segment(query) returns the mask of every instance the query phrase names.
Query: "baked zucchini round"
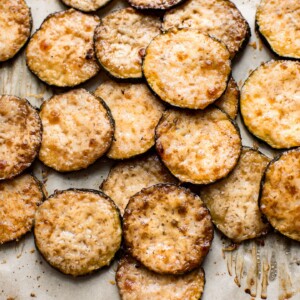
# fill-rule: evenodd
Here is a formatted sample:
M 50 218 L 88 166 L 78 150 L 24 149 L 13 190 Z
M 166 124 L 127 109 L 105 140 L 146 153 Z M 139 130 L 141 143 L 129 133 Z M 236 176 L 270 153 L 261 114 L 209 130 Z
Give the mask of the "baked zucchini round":
M 156 94 L 164 101 L 172 105 L 184 108 L 199 109 L 203 109 L 216 100 L 222 95 L 226 88 L 231 71 L 231 66 L 230 55 L 225 45 L 199 31 L 187 29 L 177 30 L 175 29 L 155 37 L 147 48 L 143 63 L 143 71 L 146 79 L 149 85 Z
M 227 176 L 230 171 L 236 166 L 241 150 L 241 137 L 237 126 L 226 114 L 217 108 L 211 107 L 203 111 L 184 111 L 171 109 L 165 112 L 156 129 L 156 149 L 163 162 L 174 176 L 183 182 L 188 182 L 196 184 L 208 184 Z
M 78 170 L 86 168 L 106 153 L 112 143 L 114 132 L 114 123 L 109 110 L 103 101 L 83 89 L 76 89 L 62 94 L 56 95 L 44 102 L 41 108 L 40 115 L 43 126 L 43 135 L 39 158 L 44 164 L 60 172 L 66 172 Z
M 300 14 L 300 2 L 297 0 L 290 0 L 286 1 L 278 0 L 261 0 L 260 4 L 257 10 L 256 17 L 256 23 L 259 31 L 263 37 L 264 40 L 273 52 L 280 56 L 288 58 L 300 59 L 300 46 L 299 42 L 300 38 L 299 24 Z
M 42 136 L 42 127 L 40 118 L 36 109 L 32 107 L 28 101 L 14 96 L 0 95 L 0 118 L 1 122 L 0 129 L 0 180 L 12 178 L 19 174 L 31 165 L 38 153 L 40 147 Z
M 25 1 L 26 0 L 0 0 L 0 29 L 1 27 L 0 36 L 0 62 L 5 61 L 15 56 L 19 51 L 23 47 L 30 36 L 32 25 L 32 18 L 30 10 Z
M 10 180 L 0 181 L 0 245 L 6 242 L 18 239 L 32 229 L 35 213 L 38 207 L 42 202 L 43 198 L 43 194 L 40 183 L 38 182 L 36 178 L 28 174 L 24 174 Z
M 31 38 L 26 50 L 26 61 L 29 68 L 39 79 L 50 85 L 61 87 L 72 87 L 84 82 L 96 75 L 100 69 L 95 58 L 93 46 L 93 39 L 94 31 L 100 20 L 99 17 L 82 13 L 73 9 L 67 10 L 50 15 L 45 19 L 40 28 Z
M 104 6 L 109 2 L 112 0 L 62 0 L 62 1 L 65 5 L 69 6 L 84 12 L 93 12 Z
M 263 222 L 261 213 L 259 209 L 258 200 L 261 180 L 266 167 L 270 159 L 261 153 L 251 148 L 243 148 L 238 164 L 228 177 L 211 185 L 200 187 L 200 196 L 208 208 L 212 216 L 212 220 L 216 226 L 222 233 L 235 242 L 239 243 L 245 240 L 255 238 L 267 233 L 269 226 L 267 223 Z
M 299 184 L 300 180 L 300 148 L 295 149 L 284 152 L 276 158 L 269 164 L 262 182 L 260 205 L 261 210 L 273 227 L 285 236 L 295 240 L 300 241 L 300 226 L 299 222 L 300 218 L 300 206 L 299 202 L 300 196 L 300 188 Z
M 125 244 L 129 253 L 136 259 L 152 271 L 163 274 L 182 274 L 199 267 L 209 250 L 213 237 L 213 227 L 210 215 L 199 196 L 185 188 L 169 184 L 159 184 L 144 189 L 130 198 L 123 217 L 123 225 Z
M 111 169 L 106 180 L 102 184 L 101 189 L 110 197 L 111 197 L 118 207 L 122 215 L 128 203 L 130 197 L 145 188 L 160 183 L 172 183 L 176 184 L 178 181 L 172 176 L 168 170 L 160 161 L 157 155 L 153 154 L 118 163 Z
M 111 13 L 103 18 L 100 25 L 96 28 L 95 37 L 95 49 L 97 58 L 102 67 L 106 70 L 114 77 L 121 79 L 133 79 L 142 78 L 142 59 L 146 48 L 152 39 L 162 31 L 160 31 L 161 23 L 159 17 L 144 14 L 132 8 L 126 8 Z
M 115 135 L 110 149 L 107 154 L 108 157 L 114 159 L 125 159 L 144 153 L 152 147 L 155 143 L 154 134 L 155 136 L 155 128 L 159 121 L 165 108 L 163 104 L 154 96 L 145 84 L 141 84 L 119 83 L 111 81 L 106 81 L 100 85 L 94 93 L 97 96 L 103 99 L 110 109 L 115 123 Z
M 129 4 L 134 7 L 138 9 L 149 9 L 166 10 L 176 5 L 185 0 L 128 0 Z
M 300 63 L 295 61 L 272 61 L 264 63 L 254 71 L 250 75 L 244 84 L 241 91 L 241 99 L 240 104 L 241 114 L 245 125 L 251 133 L 271 146 L 278 149 L 300 146 L 300 99 L 299 95 L 300 75 Z
M 39 208 L 35 217 L 34 233 L 36 246 L 42 255 L 49 264 L 63 273 L 75 276 L 85 275 L 110 264 L 119 248 L 121 244 L 122 235 L 121 222 L 118 210 L 111 199 L 102 192 L 91 190 L 84 190 L 70 189 L 72 190 L 58 191 L 47 199 Z
M 250 27 L 245 19 L 235 5 L 235 4 L 227 0 L 188 0 L 177 7 L 170 10 L 165 14 L 163 22 L 163 30 L 168 30 L 173 27 L 182 28 L 191 28 L 198 29 L 203 32 L 207 32 L 211 36 L 223 42 L 227 47 L 232 58 L 246 45 L 251 35 Z
M 199 268 L 187 274 L 177 276 L 171 275 L 161 275 L 148 270 L 135 260 L 128 256 L 124 256 L 119 262 L 116 274 L 116 280 L 121 298 L 123 300 L 163 300 L 171 299 L 174 300 L 200 300 L 203 293 L 205 281 L 205 275 L 203 269 Z

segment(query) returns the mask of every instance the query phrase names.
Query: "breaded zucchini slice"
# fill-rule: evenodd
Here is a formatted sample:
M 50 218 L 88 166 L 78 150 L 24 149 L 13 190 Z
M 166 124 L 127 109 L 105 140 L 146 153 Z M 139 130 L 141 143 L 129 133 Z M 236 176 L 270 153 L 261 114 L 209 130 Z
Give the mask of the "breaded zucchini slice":
M 232 58 L 239 52 L 248 41 L 251 35 L 250 27 L 245 19 L 235 5 L 235 4 L 227 0 L 187 0 L 181 5 L 166 12 L 163 22 L 163 30 L 168 30 L 173 27 L 182 28 L 192 28 L 197 29 L 203 32 L 207 32 L 211 36 L 223 42 L 227 47 Z
M 174 176 L 183 182 L 189 182 L 195 184 L 208 184 L 224 177 L 236 166 L 241 150 L 241 137 L 237 125 L 223 112 L 217 108 L 211 107 L 203 111 L 184 111 L 171 109 L 165 112 L 156 129 L 156 149 L 163 162 Z
M 264 63 L 254 71 L 250 75 L 242 87 L 240 104 L 241 114 L 244 122 L 246 126 L 251 133 L 271 146 L 278 149 L 300 146 L 300 99 L 299 95 L 300 77 L 300 63 L 295 61 L 272 61 Z
M 39 29 L 31 38 L 26 50 L 26 61 L 29 68 L 39 79 L 50 85 L 61 87 L 72 87 L 84 82 L 97 74 L 100 69 L 95 58 L 93 38 L 95 28 L 99 24 L 100 20 L 98 16 L 85 14 L 73 9 L 64 11 L 49 15 L 44 21 Z
M 276 158 L 269 164 L 262 182 L 260 205 L 261 210 L 273 227 L 285 236 L 295 240 L 300 241 L 300 205 L 299 201 L 300 197 L 300 148 L 295 149 L 284 152 Z
M 168 299 L 177 300 L 200 300 L 203 293 L 205 281 L 205 275 L 203 269 L 199 268 L 187 274 L 177 276 L 171 275 L 161 275 L 148 270 L 134 259 L 127 255 L 120 260 L 116 274 L 116 280 L 121 298 L 123 300 L 170 300 Z
M 101 192 L 93 190 L 84 190 L 70 189 L 72 190 L 57 191 L 44 202 L 39 208 L 36 214 L 35 219 L 34 233 L 36 246 L 42 255 L 49 264 L 63 273 L 75 276 L 85 275 L 110 264 L 121 245 L 122 232 L 119 211 L 110 198 Z
M 43 197 L 43 193 L 41 187 L 41 185 L 36 178 L 28 174 L 24 174 L 10 180 L 0 181 L 0 245 L 6 242 L 18 239 L 32 229 L 35 213 L 38 207 L 42 203 Z
M 199 267 L 209 250 L 213 237 L 213 227 L 209 212 L 199 197 L 188 189 L 174 185 L 168 184 L 159 184 L 144 189 L 130 198 L 123 217 L 123 226 L 125 243 L 128 251 L 132 256 L 152 271 L 163 274 L 182 274 Z
M 138 9 L 149 9 L 166 10 L 176 5 L 185 0 L 128 0 L 129 4 L 134 7 Z
M 215 102 L 215 105 L 229 115 L 231 119 L 236 119 L 238 112 L 239 105 L 240 93 L 238 86 L 235 80 L 231 77 L 229 81 L 226 89 L 224 94 L 222 95 L 220 99 Z
M 103 182 L 101 187 L 104 193 L 111 197 L 120 210 L 121 214 L 123 214 L 130 197 L 145 188 L 160 183 L 172 183 L 176 184 L 178 181 L 172 176 L 168 170 L 160 161 L 159 157 L 153 153 L 149 155 L 118 163 L 111 169 L 106 180 Z
M 146 54 L 143 63 L 143 71 L 146 79 L 149 85 L 156 94 L 164 101 L 172 105 L 184 108 L 199 109 L 203 109 L 210 104 L 222 96 L 226 88 L 231 71 L 231 66 L 230 55 L 225 45 L 207 35 L 195 30 L 185 29 L 180 30 L 171 30 L 154 38 L 146 50 Z
M 61 0 L 65 5 L 69 6 L 84 12 L 93 12 L 104 6 L 109 2 L 112 0 Z
M 25 44 L 29 37 L 31 32 L 32 24 L 32 18 L 31 13 L 29 8 L 24 0 L 0 0 L 0 5 L 0 63 L 14 57 Z
M 266 167 L 270 159 L 261 153 L 251 148 L 243 148 L 238 164 L 228 177 L 210 185 L 201 187 L 200 192 L 200 196 L 210 211 L 213 221 L 216 226 L 222 233 L 235 242 L 239 243 L 245 240 L 258 237 L 266 233 L 269 227 L 267 223 L 263 222 L 261 213 L 259 209 L 258 200 L 261 180 Z
M 142 78 L 142 59 L 146 48 L 152 39 L 161 32 L 160 30 L 161 22 L 158 16 L 146 15 L 132 8 L 126 8 L 110 13 L 101 20 L 101 24 L 96 28 L 95 37 L 95 49 L 97 58 L 102 67 L 106 70 L 113 76 L 120 79 L 126 79 L 131 78 L 133 79 Z
M 146 84 L 119 83 L 112 81 L 106 81 L 100 85 L 94 93 L 97 96 L 103 99 L 110 109 L 116 126 L 114 139 L 112 145 L 107 154 L 108 157 L 114 159 L 125 159 L 144 153 L 152 147 L 155 143 L 154 134 L 155 136 L 155 128 L 159 121 L 165 108 L 163 104 L 152 94 Z
M 300 42 L 299 44 L 300 36 L 299 26 L 300 12 L 300 4 L 299 0 L 290 0 L 286 1 L 278 0 L 261 0 L 256 13 L 256 21 L 257 27 L 270 49 L 278 55 L 283 57 L 290 58 L 300 59 Z
M 32 107 L 28 101 L 14 96 L 4 95 L 0 96 L 0 166 L 0 180 L 12 178 L 19 174 L 31 165 L 38 153 L 40 147 L 42 136 L 42 127 L 40 118 L 36 109 Z
M 62 94 L 56 95 L 44 102 L 41 108 L 40 115 L 43 126 L 43 135 L 39 158 L 44 164 L 60 172 L 65 172 L 78 170 L 86 168 L 107 152 L 112 142 L 114 133 L 114 123 L 109 110 L 104 102 L 84 89 L 76 89 Z

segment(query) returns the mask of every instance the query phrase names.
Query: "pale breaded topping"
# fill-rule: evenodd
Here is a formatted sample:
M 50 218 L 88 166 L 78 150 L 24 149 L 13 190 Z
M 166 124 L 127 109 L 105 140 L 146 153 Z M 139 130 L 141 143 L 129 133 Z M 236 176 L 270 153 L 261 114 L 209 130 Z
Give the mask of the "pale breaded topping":
M 235 5 L 235 4 L 227 0 L 188 0 L 179 6 L 170 10 L 165 14 L 163 24 L 163 29 L 167 30 L 173 27 L 184 28 L 191 28 L 198 29 L 203 32 L 206 32 L 213 37 L 223 42 L 227 46 L 232 58 L 236 55 L 250 35 L 250 28 L 247 22 Z
M 204 289 L 205 277 L 203 269 L 199 268 L 187 274 L 174 276 L 175 275 L 161 275 L 148 270 L 132 258 L 128 256 L 121 258 L 116 275 L 116 279 L 120 295 L 122 300 L 181 300 L 199 300 L 201 297 Z
M 41 121 L 37 111 L 30 104 L 27 100 L 18 98 L 19 97 L 5 95 L 3 96 L 0 95 L 0 179 L 8 179 L 17 175 L 30 166 L 37 155 L 41 143 L 42 131 Z
M 114 127 L 110 114 L 102 101 L 83 89 L 76 89 L 63 94 L 55 95 L 43 104 L 41 108 L 40 115 L 43 126 L 43 136 L 41 148 L 39 154 L 39 159 L 48 166 L 62 172 L 71 171 L 82 169 L 87 167 L 103 155 L 109 148 L 113 139 Z
M 141 84 L 119 83 L 112 81 L 106 81 L 97 88 L 95 95 L 103 99 L 109 107 L 112 113 L 113 118 L 115 122 L 116 129 L 113 143 L 107 154 L 107 156 L 113 159 L 123 159 L 132 157 L 145 152 L 153 146 L 155 142 L 154 140 L 155 128 L 160 119 L 165 108 L 163 104 L 152 94 L 146 84 Z
M 38 31 L 32 37 L 26 49 L 26 59 L 29 69 L 43 81 L 51 85 L 63 87 L 74 86 L 86 81 L 98 73 L 99 69 L 94 52 L 93 39 L 94 31 L 100 20 L 97 16 L 85 14 L 70 8 L 69 10 L 56 13 L 48 16 L 43 23 Z
M 21 236 L 30 231 L 33 225 L 34 217 L 36 211 L 39 205 L 42 203 L 43 195 L 39 182 L 32 176 L 28 174 L 23 174 L 11 180 L 0 181 L 0 244 L 20 238 Z
M 122 231 L 120 218 L 117 209 L 111 200 L 104 194 L 97 191 L 85 190 L 68 190 L 57 192 L 45 201 L 39 208 L 36 214 L 34 231 L 36 246 L 46 260 L 54 267 L 66 274 L 70 274 L 74 276 L 84 275 L 105 266 L 109 265 L 115 254 L 120 247 Z
M 198 267 L 206 256 L 210 247 L 213 236 L 213 228 L 210 215 L 200 198 L 187 189 L 175 185 L 165 184 L 159 184 L 145 189 L 131 197 L 124 214 L 123 221 L 124 238 L 127 249 L 130 254 L 149 269 L 158 273 L 167 274 L 183 274 Z
M 226 176 L 237 164 L 241 149 L 241 138 L 238 130 L 231 119 L 223 112 L 216 108 L 208 108 L 204 111 L 183 111 L 171 109 L 165 112 L 161 120 L 156 129 L 156 148 L 161 158 L 164 163 L 175 177 L 184 182 L 188 182 L 196 184 L 206 184 L 211 183 Z
M 167 9 L 176 5 L 182 1 L 184 0 L 128 0 L 129 4 L 139 9 Z
M 31 15 L 30 10 L 24 0 L 1 0 L 0 3 L 0 61 L 1 62 L 5 61 L 11 58 L 23 47 L 30 35 L 32 23 Z
M 281 233 L 290 238 L 295 240 L 300 241 L 300 149 L 299 148 L 282 153 L 280 157 L 273 160 L 271 164 L 267 168 L 261 193 L 260 206 L 261 210 L 273 227 Z
M 111 197 L 123 214 L 130 197 L 145 188 L 160 183 L 172 183 L 176 184 L 178 181 L 172 176 L 168 170 L 160 161 L 157 155 L 152 154 L 144 157 L 140 157 L 119 163 L 112 168 L 107 178 L 102 185 L 102 189 L 107 195 Z
M 241 113 L 245 124 L 251 133 L 267 143 L 274 148 L 288 148 L 300 146 L 300 63 L 295 61 L 271 61 L 261 65 L 247 79 L 241 91 Z
M 143 71 L 146 79 L 149 85 L 158 96 L 164 101 L 172 105 L 186 108 L 199 109 L 203 109 L 216 100 L 222 95 L 226 88 L 231 69 L 230 54 L 224 45 L 199 31 L 182 29 L 183 30 L 175 30 L 159 35 L 153 39 L 147 49 L 143 64 Z
M 214 223 L 220 231 L 232 240 L 239 243 L 245 240 L 261 236 L 267 232 L 269 227 L 268 224 L 263 222 L 261 213 L 258 204 L 259 193 L 261 180 L 266 167 L 270 159 L 257 151 L 249 148 L 244 148 L 238 163 L 234 170 L 230 173 L 228 177 L 211 185 L 200 188 L 200 195 L 210 211 Z
M 62 0 L 65 4 L 79 10 L 87 12 L 95 11 L 102 7 L 110 1 L 111 0 Z
M 95 33 L 95 48 L 97 57 L 101 65 L 112 75 L 118 78 L 142 78 L 142 60 L 145 49 L 153 38 L 160 33 L 161 22 L 159 17 L 143 14 L 132 8 L 126 8 L 110 13 L 101 20 L 101 25 L 98 26 Z

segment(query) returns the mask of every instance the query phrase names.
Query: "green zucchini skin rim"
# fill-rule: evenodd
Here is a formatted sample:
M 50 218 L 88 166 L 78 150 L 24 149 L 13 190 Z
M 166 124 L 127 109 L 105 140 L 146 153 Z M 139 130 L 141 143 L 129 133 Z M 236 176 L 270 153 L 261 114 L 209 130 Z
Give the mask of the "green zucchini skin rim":
M 80 89 L 84 89 L 90 95 L 96 98 L 104 108 L 106 111 L 106 115 L 111 126 L 113 131 L 112 135 L 110 139 L 110 144 L 106 151 L 99 157 L 97 159 L 87 166 L 83 168 L 80 168 L 68 171 L 61 171 L 47 165 L 42 161 L 41 161 L 38 156 L 38 159 L 44 166 L 62 174 L 70 174 L 73 172 L 82 171 L 80 170 L 85 170 L 95 164 L 99 159 L 103 158 L 110 149 L 113 141 L 114 140 L 115 126 L 115 121 L 113 117 L 110 109 L 106 103 L 103 99 L 97 96 L 96 96 L 92 93 L 84 88 L 77 88 Z M 48 99 L 43 102 L 39 110 L 40 111 L 42 110 L 43 106 L 53 98 L 56 96 L 60 96 L 66 92 L 61 92 L 63 93 L 56 94 L 52 96 Z M 74 90 L 69 90 L 70 93 Z
M 79 9 L 65 3 L 65 0 L 61 0 L 61 3 L 69 9 L 73 9 L 72 8 L 79 11 L 87 14 L 91 14 L 95 13 L 99 10 L 104 8 L 112 2 L 114 0 L 106 0 L 106 2 L 102 5 L 96 9 L 91 10 L 87 10 Z
M 151 92 L 159 99 L 164 103 L 167 108 L 169 107 L 174 108 L 178 108 L 186 110 L 193 110 L 195 111 L 200 110 L 204 111 L 207 107 L 211 106 L 225 94 L 230 78 L 232 78 L 232 61 L 230 58 L 230 69 L 231 69 L 227 77 L 226 82 L 226 86 L 222 94 L 216 99 L 211 103 L 207 105 L 204 109 L 194 108 L 172 104 L 164 100 L 155 92 L 150 83 L 146 78 L 144 72 L 145 58 L 147 54 L 148 49 L 151 44 L 158 36 L 167 34 L 173 31 L 175 29 L 173 28 L 170 29 L 166 31 L 163 31 L 152 39 L 149 44 L 146 48 L 145 51 L 145 55 L 143 55 L 142 60 L 142 71 L 143 77 L 141 78 L 145 79 L 146 84 Z M 229 51 L 226 45 L 221 41 L 213 37 L 206 33 L 202 33 L 205 35 L 218 42 L 223 45 L 228 52 L 230 52 Z M 182 31 L 186 30 L 186 28 L 176 28 L 177 31 Z M 187 29 L 196 32 L 200 32 L 199 30 L 195 29 Z
M 13 175 L 5 178 L 0 177 L 0 181 L 5 180 L 9 180 L 14 178 L 26 172 L 26 170 L 30 168 L 37 158 L 39 152 L 41 147 L 42 137 L 43 131 L 43 127 L 41 119 L 39 115 L 39 108 L 36 107 L 31 104 L 26 98 L 22 98 L 17 96 L 5 94 L 1 94 L 0 97 L 2 96 L 13 97 L 18 99 L 19 100 L 23 100 L 36 112 L 36 116 L 39 124 L 40 129 L 39 132 L 39 144 L 36 150 L 33 158 L 31 162 L 31 163 L 28 164 L 27 167 Z
M 248 134 L 249 132 L 251 136 L 260 143 L 267 146 L 271 149 L 278 151 L 285 151 L 293 149 L 300 147 L 298 146 L 294 146 L 286 148 L 277 148 L 273 147 L 264 140 L 261 138 L 260 138 L 253 132 L 249 129 L 244 120 L 244 117 L 241 110 L 241 98 L 240 96 L 239 106 L 239 113 L 241 117 L 241 121 L 244 127 L 245 129 L 246 127 Z M 257 67 L 252 71 L 244 82 L 240 90 L 240 95 L 242 94 L 242 91 L 249 78 L 253 75 L 253 73 L 257 71 L 262 66 L 270 64 L 274 62 L 278 63 L 294 61 L 297 62 L 297 60 L 276 60 L 272 59 L 265 62 L 263 62 Z
M 277 233 L 278 233 L 282 236 L 283 236 L 289 240 L 292 240 L 298 242 L 300 241 L 295 240 L 288 236 L 284 233 L 280 231 L 275 227 L 273 226 L 269 220 L 268 216 L 265 214 L 263 212 L 261 208 L 261 204 L 263 189 L 266 179 L 267 171 L 269 170 L 270 166 L 279 161 L 282 156 L 287 153 L 292 152 L 300 152 L 300 145 L 299 147 L 295 147 L 290 149 L 285 150 L 278 154 L 268 163 L 267 167 L 266 167 L 261 180 L 260 185 L 259 195 L 258 204 L 260 210 L 263 218 L 269 223 L 271 228 Z
M 120 263 L 120 261 L 127 258 L 128 257 L 132 257 L 132 256 L 124 251 L 123 252 L 122 254 L 121 252 L 121 256 L 119 260 L 118 261 L 117 269 L 115 273 L 115 281 L 118 289 L 118 293 L 121 299 L 122 300 L 124 299 L 122 294 L 121 291 L 118 280 L 117 279 L 117 274 L 121 266 Z M 200 268 L 203 274 L 203 291 L 200 296 L 201 297 L 196 300 L 201 300 L 203 296 L 206 284 L 206 274 L 204 269 L 202 266 L 198 268 Z M 194 271 L 193 270 L 186 273 L 187 274 Z M 143 266 L 139 261 L 137 261 L 139 264 Z M 154 271 L 149 270 L 152 272 Z
M 162 116 L 157 125 L 155 129 L 155 144 L 156 152 L 161 162 L 169 171 L 179 182 L 179 184 L 191 184 L 194 186 L 203 186 L 214 183 L 220 180 L 229 176 L 236 166 L 240 158 L 242 150 L 243 145 L 242 144 L 242 137 L 237 123 L 235 119 L 230 118 L 230 117 L 225 111 L 211 103 L 210 108 L 212 108 L 217 109 L 224 113 L 227 117 L 228 119 L 234 127 L 236 131 L 240 138 L 240 149 L 239 154 L 236 160 L 236 162 L 233 168 L 226 174 L 222 177 L 208 183 L 196 183 L 188 181 L 182 181 L 171 172 L 161 157 L 159 149 L 157 148 L 157 144 L 156 142 L 159 137 L 158 137 L 157 133 L 157 129 L 163 119 L 164 115 L 164 113 Z M 196 112 L 197 110 L 186 109 L 182 109 L 174 107 L 171 107 L 172 110 L 174 110 L 182 112 Z
M 143 266 L 152 272 L 164 275 L 181 275 L 192 271 L 201 265 L 202 265 L 210 250 L 212 245 L 215 234 L 214 232 L 214 228 L 211 217 L 210 212 L 203 201 L 199 195 L 193 192 L 188 188 L 181 185 L 179 185 L 168 183 L 159 183 L 143 189 L 132 196 L 130 198 L 128 202 L 124 211 L 123 218 L 123 238 L 124 248 L 126 252 L 130 254 L 133 258 Z M 146 190 L 150 188 L 155 188 L 164 187 L 175 187 L 187 193 L 194 194 L 192 195 L 201 200 L 203 208 L 205 209 L 210 219 L 212 224 L 210 233 L 211 235 L 211 241 L 210 239 L 209 244 L 207 247 L 206 253 L 202 258 L 199 264 L 197 265 L 192 266 L 188 271 L 178 272 L 170 274 L 171 273 L 161 272 L 159 273 L 153 269 L 149 266 L 146 267 L 139 259 L 139 258 L 133 255 L 132 250 L 133 248 L 131 244 L 127 242 L 125 236 L 125 232 L 127 228 L 128 227 L 124 221 L 127 209 L 129 205 L 130 199 L 141 194 Z
M 111 198 L 103 192 L 98 190 L 81 188 L 68 188 L 70 189 L 62 190 L 55 190 L 53 194 L 52 194 L 44 200 L 44 202 L 56 196 L 57 195 L 70 191 L 88 193 L 93 193 L 97 195 L 99 195 L 105 198 L 112 206 L 116 211 L 119 218 L 120 223 L 121 235 L 121 240 L 119 249 L 116 252 L 114 256 L 113 256 L 108 264 L 97 269 L 95 269 L 85 274 L 78 275 L 74 275 L 65 273 L 61 270 L 54 266 L 48 261 L 40 250 L 37 245 L 36 237 L 33 230 L 33 235 L 35 248 L 37 249 L 39 254 L 43 259 L 43 260 L 47 262 L 47 265 L 51 267 L 52 269 L 57 271 L 64 276 L 75 279 L 76 278 L 81 278 L 85 277 L 86 278 L 91 276 L 97 273 L 107 269 L 111 266 L 116 258 L 119 257 L 121 250 L 122 252 L 123 236 L 123 221 L 119 209 Z M 33 229 L 35 228 L 35 219 L 34 222 Z
M 68 85 L 60 86 L 53 84 L 52 84 L 45 80 L 42 80 L 37 73 L 30 68 L 28 63 L 28 59 L 26 53 L 25 54 L 25 60 L 27 68 L 37 79 L 44 83 L 48 87 L 55 89 L 59 89 L 63 91 L 65 91 L 76 87 L 76 88 L 87 82 L 98 75 L 101 69 L 99 67 L 98 70 L 94 75 L 79 83 L 74 85 Z M 53 13 L 50 13 L 42 22 L 39 28 L 32 34 L 30 38 L 27 42 L 26 49 L 27 51 L 27 46 L 28 44 L 42 28 L 42 27 L 46 21 L 55 16 L 61 14 L 68 12 L 69 10 L 73 10 L 79 12 L 79 13 L 91 16 L 96 16 L 99 22 L 100 18 L 95 14 L 88 14 L 76 9 L 72 8 L 70 8 L 70 9 L 62 11 L 58 11 Z M 97 64 L 96 53 L 95 55 L 95 61 Z

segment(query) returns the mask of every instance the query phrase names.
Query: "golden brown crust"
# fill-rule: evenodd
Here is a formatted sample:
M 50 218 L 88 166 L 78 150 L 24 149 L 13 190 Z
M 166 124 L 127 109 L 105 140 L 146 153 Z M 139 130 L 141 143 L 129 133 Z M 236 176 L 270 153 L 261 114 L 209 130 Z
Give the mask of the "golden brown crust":
M 31 12 L 29 8 L 24 0 L 1 0 L 0 3 L 0 61 L 1 62 L 5 61 L 11 58 L 24 46 L 30 35 L 32 24 Z
M 77 276 L 87 274 L 110 264 L 115 254 L 120 247 L 122 231 L 119 213 L 113 202 L 104 194 L 100 192 L 91 190 L 68 190 L 66 191 L 60 191 L 49 197 L 39 208 L 36 214 L 34 231 L 36 246 L 46 260 L 54 267 L 66 274 Z
M 152 271 L 163 274 L 183 274 L 198 267 L 205 257 L 209 250 L 213 236 L 213 228 L 210 215 L 208 211 L 199 197 L 186 189 L 175 185 L 165 184 L 159 184 L 145 189 L 131 197 L 124 214 L 123 221 L 124 238 L 127 249 L 131 255 Z
M 132 8 L 126 8 L 111 13 L 104 17 L 100 25 L 96 28 L 95 35 L 95 49 L 98 60 L 103 67 L 114 77 L 123 79 L 132 78 L 142 78 L 142 59 L 145 49 L 153 38 L 160 33 L 161 22 L 158 16 L 145 15 L 138 11 Z
M 0 181 L 0 245 L 6 242 L 18 239 L 27 232 L 30 231 L 33 225 L 34 217 L 36 211 L 38 207 L 42 202 L 43 198 L 43 194 L 39 182 L 32 176 L 28 174 L 23 174 L 11 180 Z
M 12 178 L 19 174 L 31 165 L 37 155 L 40 147 L 42 136 L 42 125 L 37 111 L 30 104 L 27 100 L 18 98 L 19 97 L 4 95 L 0 96 L 0 118 L 1 122 L 0 129 L 0 180 Z
M 108 196 L 112 198 L 120 210 L 122 216 L 130 197 L 143 189 L 159 183 L 172 183 L 176 184 L 178 181 L 172 176 L 168 170 L 160 161 L 157 155 L 152 154 L 143 157 L 139 157 L 132 160 L 121 162 L 114 166 L 111 170 L 107 178 L 102 185 L 102 189 Z
M 107 4 L 107 3 L 112 0 L 62 0 L 62 2 L 68 6 L 69 6 L 82 11 L 85 12 L 92 12 L 97 10 Z
M 246 126 L 255 136 L 269 144 L 271 147 L 280 149 L 285 148 L 290 148 L 300 146 L 300 115 L 299 111 L 300 103 L 299 93 L 300 77 L 300 63 L 295 61 L 271 61 L 261 65 L 249 76 L 241 90 L 241 97 L 240 106 L 243 119 Z
M 96 61 L 93 46 L 93 39 L 94 31 L 100 20 L 97 16 L 84 14 L 73 9 L 68 10 L 49 15 L 44 21 L 40 28 L 31 38 L 26 50 L 26 60 L 28 68 L 43 81 L 50 85 L 65 87 L 75 86 L 86 81 L 97 74 L 100 69 Z
M 112 142 L 114 133 L 114 125 L 109 112 L 104 103 L 93 95 L 83 89 L 76 89 L 63 94 L 55 95 L 43 104 L 41 108 L 40 115 L 43 126 L 43 137 L 41 147 L 39 154 L 39 159 L 46 165 L 58 171 L 63 172 L 73 171 L 86 168 L 107 152 Z
M 237 164 L 241 149 L 241 138 L 238 129 L 231 119 L 223 112 L 216 108 L 212 107 L 202 111 L 193 111 L 169 110 L 165 112 L 156 129 L 156 148 L 162 160 L 173 175 L 183 182 L 188 182 L 196 184 L 206 184 L 211 183 L 226 176 Z
M 119 262 L 116 274 L 116 280 L 122 300 L 170 300 L 199 300 L 201 297 L 204 289 L 205 277 L 203 269 L 199 268 L 187 274 L 178 276 L 170 275 L 160 275 L 148 270 L 131 257 L 125 255 Z
M 274 228 L 289 238 L 300 241 L 300 226 L 299 222 L 300 218 L 300 206 L 299 202 L 300 196 L 300 188 L 299 184 L 300 180 L 300 148 L 296 148 L 296 149 L 285 152 L 271 162 L 266 171 L 262 187 L 260 202 L 260 207 L 262 212 Z
M 232 58 L 234 57 L 247 41 L 250 35 L 250 27 L 235 5 L 235 4 L 227 0 L 187 0 L 182 5 L 170 10 L 165 14 L 163 24 L 163 29 L 168 30 L 173 27 L 184 28 L 191 28 L 198 29 L 203 32 L 205 32 L 223 42 L 227 46 Z
M 210 211 L 214 223 L 221 232 L 235 242 L 239 243 L 245 240 L 261 236 L 267 232 L 269 226 L 262 221 L 262 216 L 259 209 L 258 203 L 260 184 L 264 171 L 270 159 L 254 149 L 244 148 L 238 163 L 234 170 L 224 179 L 206 187 L 201 187 L 200 191 L 200 195 Z
M 163 10 L 168 9 L 178 4 L 184 0 L 128 0 L 129 4 L 138 9 L 158 9 Z
M 231 69 L 231 65 L 230 56 L 226 46 L 199 31 L 186 29 L 180 30 L 173 30 L 163 34 L 159 35 L 153 39 L 147 49 L 143 64 L 143 69 L 144 75 L 149 85 L 156 94 L 164 101 L 172 105 L 185 108 L 198 109 L 203 109 L 216 100 L 222 95 L 226 88 Z
M 97 96 L 103 99 L 109 107 L 112 113 L 115 123 L 116 128 L 113 142 L 107 154 L 108 157 L 114 159 L 125 159 L 144 153 L 152 147 L 155 142 L 154 138 L 155 128 L 159 121 L 165 108 L 163 104 L 154 96 L 145 84 L 118 83 L 113 81 L 106 81 L 100 85 L 94 93 Z

